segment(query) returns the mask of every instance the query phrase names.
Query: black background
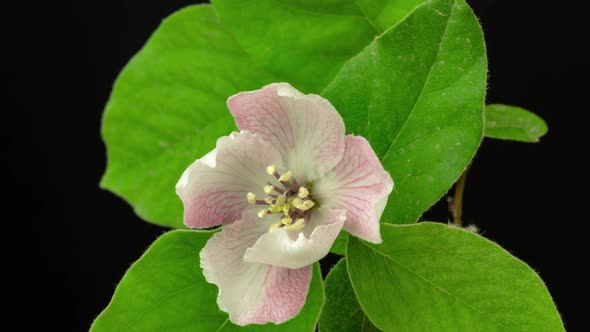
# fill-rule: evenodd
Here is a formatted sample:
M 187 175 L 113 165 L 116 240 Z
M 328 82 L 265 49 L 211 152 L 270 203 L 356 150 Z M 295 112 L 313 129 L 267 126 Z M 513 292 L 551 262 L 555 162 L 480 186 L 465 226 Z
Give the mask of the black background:
M 2 142 L 6 145 L 2 154 L 2 164 L 5 168 L 3 210 L 8 212 L 3 219 L 3 276 L 10 279 L 4 284 L 9 316 L 20 330 L 84 331 L 109 300 L 118 281 L 126 269 L 164 229 L 142 222 L 125 202 L 97 186 L 105 167 L 105 150 L 99 134 L 101 114 L 116 76 L 133 54 L 138 51 L 163 18 L 193 1 L 104 0 L 100 1 L 22 2 L 17 7 L 5 9 L 3 25 L 3 79 L 10 87 L 3 90 Z M 569 121 L 580 106 L 572 104 L 571 87 L 582 84 L 578 63 L 580 51 L 574 47 L 574 33 L 582 31 L 582 9 L 568 11 L 533 0 L 472 0 L 471 4 L 482 23 L 486 37 L 490 67 L 488 101 L 520 105 L 536 112 L 547 120 L 550 130 L 539 145 L 485 140 L 472 166 L 467 183 L 464 215 L 466 222 L 477 224 L 484 234 L 532 266 L 546 282 L 570 331 L 582 330 L 582 286 L 578 278 L 581 273 L 574 263 L 586 261 L 580 227 L 585 221 L 574 217 L 574 209 L 569 202 L 577 176 L 570 174 Z M 438 204 L 425 215 L 432 220 L 446 221 L 449 217 L 444 204 Z

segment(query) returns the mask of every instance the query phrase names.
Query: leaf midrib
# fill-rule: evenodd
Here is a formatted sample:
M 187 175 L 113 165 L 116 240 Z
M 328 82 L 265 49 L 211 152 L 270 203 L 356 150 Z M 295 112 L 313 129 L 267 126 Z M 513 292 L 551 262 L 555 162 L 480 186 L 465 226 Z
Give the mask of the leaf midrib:
M 454 0 L 449 13 L 447 16 L 444 29 L 439 40 L 437 47 L 436 55 L 434 56 L 429 68 L 426 78 L 411 109 L 403 124 L 397 133 L 395 137 L 389 145 L 386 151 L 380 159 L 382 161 L 386 159 L 395 144 L 408 123 L 410 118 L 414 112 L 417 104 L 421 101 L 425 87 L 429 84 L 431 77 L 432 72 L 434 65 L 439 57 L 443 42 L 448 31 L 449 24 L 450 18 L 453 14 L 455 9 L 456 2 Z M 367 121 L 369 118 L 370 106 L 367 109 Z
M 358 2 L 358 0 L 353 0 L 353 1 L 365 18 L 368 22 L 374 29 L 377 33 L 377 35 L 379 35 L 383 32 L 368 15 L 362 7 Z M 380 14 L 383 10 L 382 8 L 379 13 Z

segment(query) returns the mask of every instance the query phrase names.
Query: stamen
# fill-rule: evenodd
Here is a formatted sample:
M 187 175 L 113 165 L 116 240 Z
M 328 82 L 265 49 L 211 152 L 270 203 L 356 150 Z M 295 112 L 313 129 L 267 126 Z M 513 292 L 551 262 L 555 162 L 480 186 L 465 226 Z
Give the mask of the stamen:
M 281 182 L 286 182 L 290 180 L 292 176 L 292 172 L 291 171 L 287 171 L 287 172 L 280 176 L 278 180 Z
M 284 207 L 280 207 L 275 204 L 272 204 L 269 209 L 270 212 L 273 213 L 277 213 L 282 212 L 283 208 Z
M 275 186 L 273 185 L 268 185 L 264 187 L 264 191 L 266 194 L 270 194 L 274 189 L 275 191 Z
M 298 191 L 298 198 L 302 199 L 306 198 L 309 194 L 309 192 L 307 188 L 305 187 L 300 187 Z
M 271 232 L 277 229 L 282 225 L 281 222 L 274 222 L 274 223 L 270 225 L 269 230 L 269 232 Z
M 285 216 L 289 216 L 290 206 L 290 204 L 286 204 L 282 207 L 282 211 Z
M 289 231 L 297 231 L 302 229 L 305 225 L 305 220 L 304 218 L 300 218 L 294 223 L 289 225 L 285 225 L 284 228 Z
M 276 167 L 275 165 L 271 165 L 266 168 L 266 170 L 267 174 L 272 175 L 274 175 L 276 171 Z
M 273 190 L 278 193 L 281 194 L 285 193 L 284 192 L 284 190 L 280 188 L 276 188 L 278 187 L 273 186 Z M 269 182 L 267 182 L 267 186 L 271 186 L 272 184 Z
M 313 207 L 315 204 L 315 202 L 311 200 L 305 200 L 301 205 L 299 209 L 303 211 L 306 211 Z
M 256 202 L 256 195 L 254 193 L 250 192 L 248 193 L 247 194 L 247 200 L 249 204 L 255 204 Z
M 296 208 L 299 209 L 300 205 L 301 207 L 302 201 L 300 198 L 295 198 L 292 202 L 291 204 Z
M 256 200 L 256 195 L 251 192 L 247 194 L 248 203 L 262 205 L 266 207 L 258 212 L 258 217 L 262 218 L 270 214 L 283 214 L 282 219 L 270 225 L 269 233 L 279 228 L 284 228 L 290 231 L 298 231 L 305 227 L 306 223 L 310 221 L 311 217 L 311 208 L 315 206 L 315 202 L 311 198 L 310 188 L 311 183 L 303 183 L 301 187 L 291 171 L 287 171 L 281 175 L 277 170 L 276 165 L 271 165 L 266 168 L 266 173 L 273 176 L 281 183 L 276 185 L 271 182 L 266 182 L 263 188 L 264 193 L 268 196 L 261 200 Z
M 285 204 L 286 200 L 286 196 L 283 194 L 280 195 L 279 194 L 276 200 L 275 204 L 277 207 L 281 207 Z
M 311 200 L 307 200 L 303 201 L 299 198 L 297 198 L 293 200 L 292 205 L 296 208 L 302 211 L 306 211 L 313 207 L 315 204 L 316 203 Z
M 299 187 L 299 185 L 295 177 L 293 177 L 292 180 L 294 187 L 295 188 Z

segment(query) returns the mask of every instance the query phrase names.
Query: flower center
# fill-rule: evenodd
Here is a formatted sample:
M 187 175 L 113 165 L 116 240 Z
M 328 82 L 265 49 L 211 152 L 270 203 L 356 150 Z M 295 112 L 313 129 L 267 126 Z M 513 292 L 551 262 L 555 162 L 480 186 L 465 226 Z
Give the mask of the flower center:
M 311 219 L 311 210 L 316 204 L 312 199 L 310 184 L 299 184 L 290 170 L 282 174 L 277 171 L 276 166 L 272 165 L 266 168 L 266 172 L 277 179 L 281 186 L 275 186 L 271 182 L 267 182 L 263 189 L 268 196 L 263 200 L 257 200 L 255 193 L 249 192 L 247 196 L 248 203 L 266 206 L 258 212 L 258 217 L 263 218 L 269 214 L 276 214 L 281 213 L 283 216 L 280 221 L 274 223 L 270 226 L 269 231 L 273 231 L 279 228 L 284 228 L 290 231 L 297 231 L 302 229 Z

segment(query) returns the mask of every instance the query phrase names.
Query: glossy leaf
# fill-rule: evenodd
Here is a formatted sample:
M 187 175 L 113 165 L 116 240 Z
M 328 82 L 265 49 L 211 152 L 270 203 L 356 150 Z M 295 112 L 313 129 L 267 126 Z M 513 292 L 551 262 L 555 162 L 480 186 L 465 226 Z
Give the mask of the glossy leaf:
M 320 1 L 312 0 L 243 0 L 239 1 L 227 0 L 212 0 L 213 4 L 222 22 L 231 29 L 241 46 L 258 64 L 279 76 L 281 80 L 289 82 L 302 91 L 318 93 L 325 87 L 338 72 L 345 62 L 358 53 L 378 35 L 405 16 L 421 1 L 417 0 L 327 0 Z
M 362 308 L 376 326 L 387 331 L 564 331 L 563 324 L 544 283 L 532 269 L 496 244 L 474 233 L 459 228 L 436 223 L 421 223 L 412 225 L 394 225 L 384 224 L 381 231 L 384 242 L 380 245 L 373 245 L 351 237 L 347 247 L 347 264 L 350 278 Z
M 398 23 L 414 9 L 420 4 L 425 2 L 427 0 L 354 0 L 367 18 L 376 28 L 376 30 L 383 32 L 388 28 Z
M 199 253 L 213 232 L 180 230 L 168 232 L 156 240 L 141 258 L 131 266 L 119 284 L 109 305 L 97 318 L 91 328 L 91 332 L 114 331 L 292 331 L 314 331 L 324 299 L 323 285 L 319 265 L 315 263 L 313 277 L 306 303 L 300 314 L 293 319 L 281 325 L 269 324 L 240 327 L 229 322 L 227 314 L 220 311 L 216 303 L 217 287 L 205 281 L 199 262 Z
M 548 128 L 544 120 L 535 114 L 520 107 L 498 104 L 495 104 L 486 106 L 486 116 L 485 137 L 526 142 L 538 142 L 540 138 L 547 133 Z
M 220 24 L 211 7 L 206 5 L 188 7 L 172 15 L 163 22 L 144 47 L 123 70 L 116 82 L 103 119 L 102 135 L 107 147 L 108 166 L 100 186 L 116 193 L 130 202 L 139 216 L 148 221 L 167 226 L 182 227 L 182 205 L 175 193 L 175 185 L 185 169 L 195 160 L 213 149 L 217 139 L 235 129 L 234 121 L 225 104 L 229 96 L 240 91 L 257 89 L 275 80 L 272 76 L 257 68 L 240 49 L 231 36 Z
M 320 332 L 353 332 L 362 331 L 366 332 L 379 331 L 371 322 L 363 312 L 357 300 L 349 279 L 346 267 L 346 260 L 343 258 L 331 269 L 325 280 L 326 301 L 320 317 L 319 328 Z
M 473 157 L 482 139 L 483 125 L 483 109 L 486 84 L 486 56 L 482 33 L 478 21 L 469 7 L 461 0 L 431 0 L 420 6 L 401 22 L 379 37 L 362 52 L 349 61 L 335 79 L 323 93 L 335 106 L 345 119 L 348 132 L 358 134 L 368 138 L 384 166 L 392 175 L 395 185 L 382 218 L 384 222 L 399 223 L 411 223 L 416 221 L 422 213 L 438 200 L 458 178 Z

